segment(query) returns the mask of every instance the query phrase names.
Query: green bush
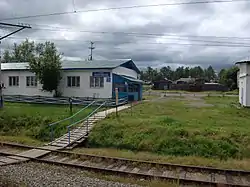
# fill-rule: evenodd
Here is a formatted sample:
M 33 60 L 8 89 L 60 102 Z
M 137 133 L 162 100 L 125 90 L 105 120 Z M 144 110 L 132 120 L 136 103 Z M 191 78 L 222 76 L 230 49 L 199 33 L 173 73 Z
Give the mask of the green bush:
M 113 124 L 106 123 L 102 123 L 102 125 L 98 125 L 95 129 L 91 134 L 89 141 L 90 146 L 97 147 L 113 147 L 121 149 L 128 149 L 136 151 L 145 151 L 154 152 L 167 155 L 189 156 L 191 155 L 207 157 L 215 157 L 219 158 L 224 159 L 231 157 L 235 158 L 240 156 L 240 148 L 237 143 L 224 138 L 214 139 L 206 136 L 214 135 L 209 133 L 205 136 L 203 132 L 196 134 L 197 135 L 192 134 L 183 128 L 181 127 L 168 127 L 170 126 L 145 129 L 129 131 L 121 130 L 122 128 L 117 128 L 117 126 Z
M 134 107 L 132 117 L 129 111 L 125 112 L 121 112 L 118 118 L 113 115 L 96 125 L 90 134 L 88 141 L 89 147 L 99 147 L 125 149 L 136 151 L 146 151 L 165 155 L 182 156 L 193 156 L 210 157 L 222 159 L 235 158 L 250 158 L 250 131 L 248 127 L 250 118 L 250 109 L 238 109 L 229 104 L 238 98 L 209 97 L 204 99 L 207 103 L 211 103 L 215 106 L 202 108 L 190 107 L 186 104 L 190 101 L 185 101 L 151 102 L 141 104 Z
M 11 103 L 5 103 L 4 109 L 0 110 L 0 135 L 5 136 L 12 136 L 27 137 L 38 140 L 43 141 L 50 141 L 50 128 L 48 125 L 53 122 L 61 120 L 72 115 L 69 110 L 69 107 L 65 105 L 57 105 L 35 104 Z M 53 126 L 54 134 L 54 139 L 62 135 L 67 132 L 66 126 L 72 122 L 70 121 L 66 121 L 64 122 Z M 74 122 L 84 118 L 94 109 L 90 107 L 77 115 L 71 121 Z M 75 113 L 83 108 L 85 106 L 73 106 L 73 113 Z
M 1 135 L 10 136 L 16 136 L 21 135 L 30 137 L 38 140 L 45 141 L 49 141 L 50 139 L 50 129 L 48 125 L 49 124 L 55 121 L 52 117 L 46 117 L 38 115 L 31 116 L 27 114 L 15 115 L 17 114 L 10 114 L 6 112 L 2 111 L 0 114 L 0 133 Z M 55 137 L 59 136 L 66 131 L 65 125 L 59 125 L 54 127 Z

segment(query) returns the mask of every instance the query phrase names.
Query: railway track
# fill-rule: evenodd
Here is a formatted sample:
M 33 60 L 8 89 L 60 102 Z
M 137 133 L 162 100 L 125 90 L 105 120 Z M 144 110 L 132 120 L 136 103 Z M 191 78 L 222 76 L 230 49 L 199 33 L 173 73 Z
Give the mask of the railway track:
M 36 158 L 31 157 L 27 156 L 21 156 L 17 153 L 14 153 L 10 151 L 0 151 L 0 155 L 5 157 L 19 159 L 17 158 L 21 158 L 26 161 L 28 160 L 58 165 L 61 165 L 99 172 L 108 173 L 117 175 L 130 176 L 142 178 L 153 179 L 151 178 L 175 181 L 179 183 L 188 184 L 204 185 L 213 186 L 250 186 L 250 171 L 238 170 L 222 169 L 206 167 L 183 165 L 164 163 L 153 162 L 137 160 L 119 158 L 76 153 L 65 151 L 57 151 L 29 146 L 17 144 L 7 143 L 0 142 L 0 146 L 5 147 L 16 149 L 35 149 L 48 151 L 48 153 L 42 157 Z

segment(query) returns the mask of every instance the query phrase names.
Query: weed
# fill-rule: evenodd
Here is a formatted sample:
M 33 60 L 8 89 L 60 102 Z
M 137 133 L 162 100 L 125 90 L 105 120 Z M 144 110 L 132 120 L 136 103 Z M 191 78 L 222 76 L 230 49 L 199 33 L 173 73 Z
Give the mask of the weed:
M 65 118 L 70 116 L 70 114 L 68 106 L 49 105 L 27 104 L 10 103 L 6 103 L 4 109 L 0 111 L 0 136 L 6 136 L 10 137 L 11 136 L 28 137 L 32 139 L 47 142 L 50 140 L 50 128 L 48 125 L 54 122 Z M 53 126 L 54 134 L 55 138 L 60 136 L 65 133 L 67 130 L 66 126 L 73 122 L 68 120 L 66 122 Z M 73 120 L 78 121 L 76 120 L 82 119 L 93 110 L 88 108 L 87 110 L 76 116 Z M 78 111 L 81 107 L 74 107 L 74 112 Z
M 206 97 L 205 102 L 213 104 L 213 107 L 203 107 L 199 108 L 191 107 L 187 107 L 187 103 L 193 102 L 189 101 L 168 100 L 160 102 L 146 102 L 134 107 L 132 117 L 129 111 L 120 112 L 118 119 L 113 115 L 97 124 L 91 133 L 89 139 L 89 146 L 94 147 L 106 147 L 131 150 L 136 151 L 144 151 L 156 153 L 164 155 L 183 156 L 197 156 L 222 159 L 249 157 L 250 147 L 250 130 L 248 126 L 250 118 L 250 110 L 244 109 L 238 109 L 229 105 L 233 102 L 237 102 L 237 98 L 231 97 Z

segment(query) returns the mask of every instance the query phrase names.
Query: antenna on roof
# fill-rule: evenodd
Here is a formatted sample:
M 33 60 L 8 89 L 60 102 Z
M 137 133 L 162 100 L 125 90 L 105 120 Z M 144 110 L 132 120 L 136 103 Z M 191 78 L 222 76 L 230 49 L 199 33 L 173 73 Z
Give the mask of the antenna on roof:
M 92 45 L 94 45 L 94 42 L 90 42 L 90 48 L 89 46 L 90 51 L 89 60 L 92 61 L 93 59 L 93 50 L 96 48 Z

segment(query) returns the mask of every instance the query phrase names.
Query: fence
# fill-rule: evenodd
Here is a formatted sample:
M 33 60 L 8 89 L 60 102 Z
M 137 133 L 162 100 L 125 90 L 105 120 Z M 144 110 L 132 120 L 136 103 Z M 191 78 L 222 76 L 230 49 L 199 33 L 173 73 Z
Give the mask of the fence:
M 71 99 L 73 105 L 87 105 L 93 102 L 94 101 L 99 101 L 94 103 L 95 105 L 99 105 L 103 103 L 103 101 L 107 101 L 106 105 L 112 107 L 112 106 L 116 106 L 116 102 L 115 99 L 106 99 L 88 98 L 77 98 L 71 97 L 73 98 L 65 97 L 56 98 L 54 97 L 37 96 L 33 96 L 15 95 L 5 95 L 4 97 L 4 101 L 11 102 L 25 103 L 44 104 L 56 104 L 61 105 L 59 104 L 65 105 L 70 103 L 70 100 L 68 99 Z M 122 105 L 127 103 L 127 98 L 122 98 L 118 100 L 118 105 Z
M 144 96 L 160 96 L 158 97 L 165 96 L 171 96 L 169 97 L 174 96 L 172 97 L 178 96 L 176 97 L 181 96 L 179 97 L 186 96 L 192 96 L 205 97 L 220 96 L 225 97 L 223 96 L 234 97 L 238 97 L 238 94 L 234 94 L 229 92 L 230 93 L 224 92 L 220 93 L 219 91 L 219 93 L 213 92 L 188 92 L 182 91 L 184 92 L 172 91 L 161 91 L 163 92 L 155 91 L 148 91 L 143 93 Z

